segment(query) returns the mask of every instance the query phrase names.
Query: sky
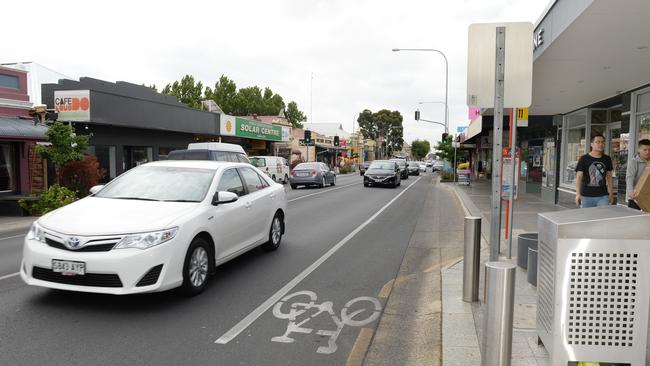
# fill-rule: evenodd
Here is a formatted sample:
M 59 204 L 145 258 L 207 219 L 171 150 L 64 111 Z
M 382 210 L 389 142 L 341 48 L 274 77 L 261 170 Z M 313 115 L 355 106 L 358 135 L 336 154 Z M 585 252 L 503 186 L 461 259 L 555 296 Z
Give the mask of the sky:
M 414 111 L 419 108 L 423 119 L 444 122 L 444 104 L 418 102 L 443 102 L 445 95 L 445 60 L 435 52 L 392 52 L 392 48 L 435 48 L 446 54 L 449 64 L 449 131 L 455 134 L 456 126 L 467 126 L 466 85 L 467 55 L 467 28 L 473 23 L 524 21 L 535 23 L 551 0 L 258 0 L 218 1 L 123 1 L 99 2 L 59 0 L 10 2 L 3 5 L 3 13 L 16 15 L 3 18 L 4 37 L 0 49 L 0 63 L 33 61 L 74 78 L 85 76 L 114 82 L 119 81 L 158 86 L 158 90 L 189 73 L 211 87 L 222 74 L 234 80 L 238 88 L 252 86 L 269 87 L 284 98 L 285 102 L 295 101 L 311 122 L 338 122 L 350 133 L 358 113 L 364 109 L 375 111 L 382 109 L 397 110 L 404 116 L 404 138 L 408 143 L 415 139 L 439 140 L 444 126 L 414 121 Z M 34 13 L 42 14 L 43 20 L 34 21 Z

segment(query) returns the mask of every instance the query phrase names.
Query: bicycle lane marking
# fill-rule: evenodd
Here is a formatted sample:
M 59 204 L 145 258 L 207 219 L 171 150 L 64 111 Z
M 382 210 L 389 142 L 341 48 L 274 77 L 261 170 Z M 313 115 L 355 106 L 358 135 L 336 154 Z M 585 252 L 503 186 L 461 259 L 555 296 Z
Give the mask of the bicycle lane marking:
M 375 321 L 381 314 L 381 304 L 376 298 L 365 296 L 358 297 L 348 301 L 343 307 L 339 316 L 334 310 L 334 304 L 330 301 L 326 301 L 316 304 L 317 296 L 313 291 L 299 291 L 286 296 L 273 306 L 273 315 L 279 319 L 288 319 L 288 325 L 283 335 L 271 338 L 273 342 L 292 343 L 296 340 L 289 336 L 294 333 L 311 334 L 315 329 L 306 327 L 308 322 L 324 313 L 331 319 L 336 326 L 336 330 L 318 329 L 315 334 L 329 337 L 327 346 L 321 346 L 315 351 L 320 354 L 331 354 L 337 351 L 338 347 L 336 342 L 345 325 L 360 327 Z M 288 312 L 282 312 L 283 304 L 297 296 L 305 296 L 309 298 L 309 302 L 301 302 L 295 301 L 284 307 Z M 370 308 L 364 307 L 353 312 L 349 311 L 356 303 L 364 303 L 369 304 Z M 358 314 L 362 314 L 360 319 L 355 319 Z
M 264 313 L 287 294 L 292 289 L 303 280 L 343 246 L 349 242 L 352 238 L 372 222 L 422 178 L 418 178 L 362 224 L 335 245 L 322 256 L 265 301 L 213 343 L 219 344 L 227 344 L 241 333 L 245 329 L 247 328 Z

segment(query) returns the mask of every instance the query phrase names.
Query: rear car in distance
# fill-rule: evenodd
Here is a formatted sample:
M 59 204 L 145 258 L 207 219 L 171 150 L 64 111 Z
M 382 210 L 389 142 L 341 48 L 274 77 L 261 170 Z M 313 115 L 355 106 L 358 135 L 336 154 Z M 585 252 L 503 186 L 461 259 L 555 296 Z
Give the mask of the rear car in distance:
M 162 291 L 179 287 L 187 294 L 194 295 L 203 291 L 215 267 L 258 246 L 271 250 L 279 248 L 284 231 L 287 202 L 283 186 L 276 183 L 250 164 L 207 161 L 161 161 L 142 165 L 128 171 L 104 186 L 96 186 L 91 189 L 92 195 L 44 215 L 34 223 L 24 241 L 23 256 L 19 275 L 29 285 L 65 290 L 119 295 Z
M 420 167 L 418 162 L 416 161 L 409 161 L 408 164 L 408 171 L 409 175 L 413 175 L 418 176 L 420 175 Z
M 389 159 L 392 161 L 396 162 L 400 170 L 400 173 L 401 179 L 408 179 L 409 177 L 409 173 L 407 163 L 405 159 L 402 159 L 396 158 L 394 159 Z
M 364 176 L 364 187 L 375 186 L 390 186 L 394 188 L 401 185 L 401 173 L 397 164 L 397 162 L 388 160 L 375 160 L 370 165 Z
M 296 189 L 300 186 L 317 186 L 322 188 L 327 184 L 334 186 L 336 182 L 336 175 L 326 164 L 319 162 L 306 162 L 296 165 L 292 171 L 289 179 L 291 188 Z
M 251 164 L 259 169 L 276 182 L 284 184 L 289 182 L 290 167 L 286 159 L 278 156 L 253 156 L 249 158 Z
M 422 162 L 419 162 L 419 168 L 420 172 L 426 172 L 427 166 L 426 167 L 426 163 Z
M 371 163 L 371 161 L 365 161 L 359 165 L 359 171 L 361 176 L 363 176 L 364 175 L 366 170 L 367 170 Z
M 222 161 L 235 162 L 250 163 L 245 151 L 240 145 L 227 143 L 208 142 L 204 143 L 192 143 L 188 145 L 188 149 L 170 151 L 166 160 L 205 160 Z

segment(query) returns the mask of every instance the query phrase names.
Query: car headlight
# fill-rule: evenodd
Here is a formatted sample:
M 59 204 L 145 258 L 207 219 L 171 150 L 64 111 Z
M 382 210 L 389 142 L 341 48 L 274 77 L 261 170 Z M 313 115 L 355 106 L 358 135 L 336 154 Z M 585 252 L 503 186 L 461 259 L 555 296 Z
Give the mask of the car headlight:
M 29 232 L 27 234 L 27 239 L 39 241 L 45 243 L 45 232 L 42 227 L 40 227 L 35 221 L 30 228 Z
M 178 230 L 178 227 L 160 231 L 141 233 L 129 235 L 123 238 L 113 249 L 133 248 L 142 249 L 147 249 L 157 245 L 161 244 L 174 238 Z

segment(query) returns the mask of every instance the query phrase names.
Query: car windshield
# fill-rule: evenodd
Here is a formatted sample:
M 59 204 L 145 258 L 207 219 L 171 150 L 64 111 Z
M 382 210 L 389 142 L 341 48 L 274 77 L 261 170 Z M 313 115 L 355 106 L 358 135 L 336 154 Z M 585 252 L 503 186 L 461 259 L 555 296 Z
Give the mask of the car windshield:
M 192 202 L 201 202 L 205 197 L 214 177 L 215 170 L 177 167 L 144 166 L 136 168 L 117 178 L 94 196 L 104 198 L 161 201 Z
M 260 167 L 264 167 L 266 166 L 266 162 L 264 158 L 259 158 L 253 157 L 249 159 L 251 160 L 250 161 L 253 166 L 260 168 Z
M 374 162 L 370 165 L 369 170 L 375 169 L 376 170 L 394 170 L 395 166 L 394 167 L 394 163 L 386 162 Z
M 394 161 L 399 165 L 397 166 L 404 167 L 406 166 L 406 162 L 402 160 L 392 160 Z
M 300 163 L 293 169 L 296 170 L 310 170 L 319 169 L 320 167 L 319 163 Z
M 409 166 L 412 167 L 419 167 L 419 163 L 417 162 L 409 162 Z

